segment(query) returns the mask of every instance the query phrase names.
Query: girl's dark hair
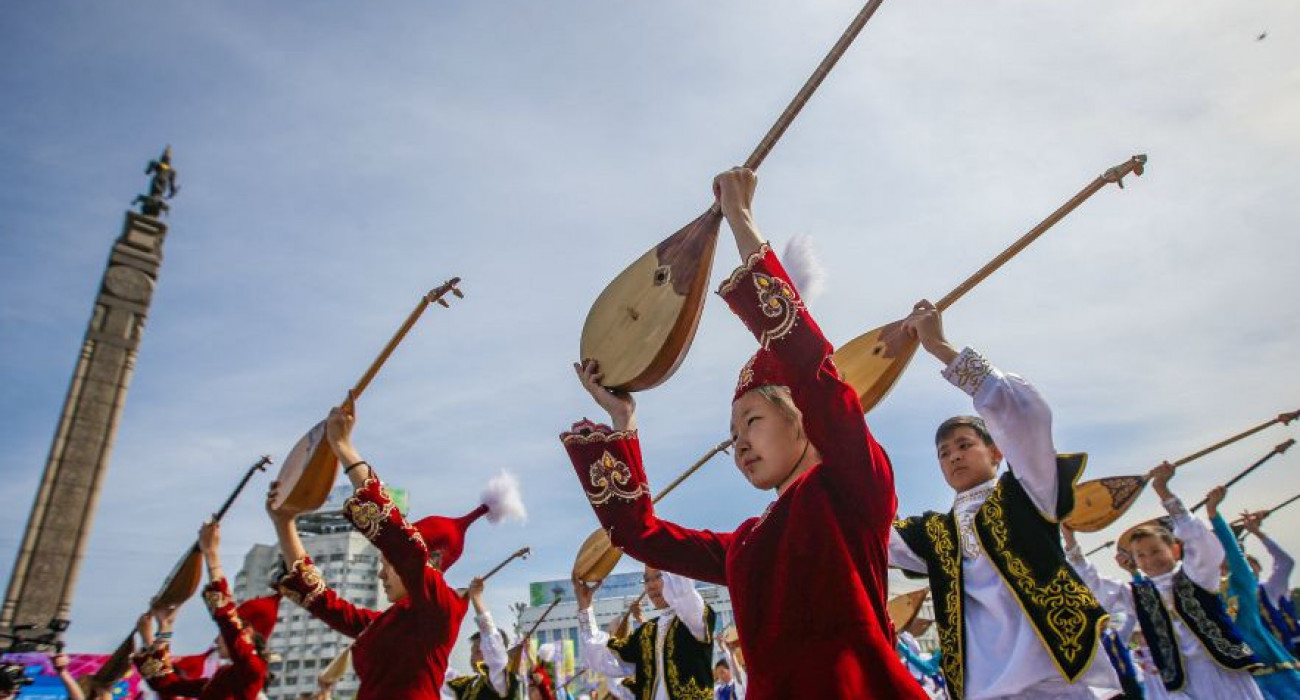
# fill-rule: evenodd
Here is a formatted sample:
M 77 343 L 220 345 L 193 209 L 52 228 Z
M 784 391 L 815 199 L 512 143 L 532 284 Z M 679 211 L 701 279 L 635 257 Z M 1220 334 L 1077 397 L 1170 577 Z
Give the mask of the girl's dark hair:
M 953 435 L 960 428 L 969 428 L 977 434 L 985 445 L 992 446 L 994 442 L 983 420 L 976 416 L 957 416 L 946 420 L 938 427 L 935 437 L 936 446 Z

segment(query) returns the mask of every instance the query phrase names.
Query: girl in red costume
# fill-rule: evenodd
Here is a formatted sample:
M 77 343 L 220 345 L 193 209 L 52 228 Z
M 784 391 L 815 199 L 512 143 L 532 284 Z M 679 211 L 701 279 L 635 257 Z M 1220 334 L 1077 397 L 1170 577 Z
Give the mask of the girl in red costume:
M 357 640 L 352 647 L 353 665 L 360 682 L 356 700 L 434 700 L 440 697 L 448 660 L 468 603 L 445 582 L 443 574 L 463 552 L 465 530 L 482 514 L 495 522 L 503 517 L 524 515 L 513 479 L 503 476 L 493 480 L 483 495 L 484 503 L 461 519 L 430 516 L 411 525 L 401 514 L 368 463 L 361 459 L 350 438 L 355 419 L 351 412 L 336 407 L 327 419 L 327 440 L 356 490 L 344 505 L 344 516 L 382 552 L 380 577 L 391 606 L 382 612 L 352 605 L 328 588 L 305 550 L 294 525 L 295 512 L 272 508 L 279 482 L 272 483 L 266 506 L 275 526 L 284 562 L 289 563 L 289 571 L 279 583 L 281 592 L 335 630 Z
M 138 628 L 148 647 L 134 658 L 135 665 L 150 687 L 160 695 L 193 698 L 200 700 L 257 700 L 265 684 L 268 670 L 262 651 L 275 625 L 279 600 L 279 595 L 249 600 L 236 608 L 218 556 L 220 533 L 219 523 L 209 522 L 204 524 L 199 533 L 199 546 L 206 563 L 209 581 L 203 592 L 203 598 L 220 630 L 216 645 L 219 657 L 231 663 L 220 666 L 210 678 L 190 678 L 178 673 L 170 653 L 170 641 L 177 608 L 156 609 L 152 613 L 160 625 L 155 639 L 149 615 L 141 617 Z
M 656 518 L 640 454 L 633 397 L 601 387 L 600 368 L 590 360 L 574 367 L 585 388 L 611 416 L 613 428 L 583 420 L 561 436 L 589 500 L 615 545 L 649 566 L 729 587 L 743 652 L 750 669 L 747 700 L 806 698 L 922 700 L 927 697 L 893 652 L 894 634 L 886 609 L 889 534 L 896 507 L 891 462 L 867 429 L 856 392 L 841 380 L 831 358 L 833 350 L 811 318 L 786 273 L 754 225 L 750 206 L 757 181 L 752 171 L 738 167 L 716 177 L 713 190 L 735 238 L 743 265 L 725 281 L 718 292 L 758 339 L 761 348 L 743 369 L 732 401 L 731 422 L 735 464 L 755 488 L 775 490 L 777 497 L 762 516 L 748 519 L 730 534 L 688 529 Z

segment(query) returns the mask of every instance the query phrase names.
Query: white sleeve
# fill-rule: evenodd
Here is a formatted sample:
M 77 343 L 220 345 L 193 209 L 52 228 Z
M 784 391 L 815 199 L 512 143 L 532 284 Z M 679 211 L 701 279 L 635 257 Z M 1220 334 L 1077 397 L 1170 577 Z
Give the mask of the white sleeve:
M 1221 575 L 1221 567 L 1227 555 L 1217 537 L 1206 523 L 1192 516 L 1178 498 L 1174 497 L 1162 502 L 1166 510 L 1173 519 L 1175 537 L 1182 542 L 1183 552 L 1182 564 L 1183 570 L 1193 582 L 1202 588 L 1211 591 L 1218 591 Z
M 612 679 L 625 677 L 635 673 L 635 666 L 624 662 L 606 646 L 610 636 L 596 625 L 594 613 L 589 609 L 578 611 L 580 654 L 587 669 Z
M 736 661 L 733 653 L 725 646 L 722 647 L 727 660 L 728 666 L 732 675 L 736 700 L 743 700 L 746 693 L 746 688 L 747 674 Z
M 994 442 L 1003 454 L 1005 461 L 1042 515 L 1055 523 L 1058 491 L 1057 455 L 1051 435 L 1052 414 L 1048 405 L 1032 385 L 1019 376 L 1001 373 L 976 351 L 968 347 L 943 371 L 943 376 L 952 384 L 973 397 L 975 410 L 983 419 Z
M 1111 613 L 1123 613 L 1130 618 L 1135 615 L 1135 605 L 1132 594 L 1132 590 L 1128 583 L 1119 580 L 1101 576 L 1093 564 L 1084 557 L 1078 545 L 1066 551 L 1067 560 L 1094 594 L 1101 606 Z
M 697 640 L 706 641 L 711 630 L 706 630 L 706 606 L 702 597 L 696 589 L 693 580 L 662 570 L 663 596 L 676 616 L 688 629 Z
M 507 672 L 508 660 L 508 651 L 495 625 L 490 612 L 485 610 L 482 614 L 475 617 L 480 637 L 480 649 L 483 655 L 483 659 L 488 671 L 488 680 L 498 695 L 505 696 L 508 690 L 509 680 Z
M 457 696 L 450 686 L 450 682 L 462 674 L 449 667 L 446 671 L 444 677 L 444 682 L 439 691 L 440 700 L 457 700 Z
M 1272 560 L 1272 564 L 1270 574 L 1262 584 L 1271 602 L 1276 605 L 1278 600 L 1287 597 L 1290 590 L 1289 581 L 1295 565 L 1294 559 L 1289 555 L 1269 537 L 1260 532 L 1259 538 Z
M 888 552 L 889 558 L 889 566 L 905 570 L 924 574 L 928 572 L 928 567 L 925 561 L 917 555 L 903 539 L 897 530 L 891 527 Z

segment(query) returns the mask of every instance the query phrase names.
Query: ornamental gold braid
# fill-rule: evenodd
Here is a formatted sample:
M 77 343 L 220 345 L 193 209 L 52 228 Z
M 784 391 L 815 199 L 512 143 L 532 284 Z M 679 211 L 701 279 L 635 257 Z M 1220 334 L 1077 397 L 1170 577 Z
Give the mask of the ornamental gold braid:
M 1070 576 L 1064 565 L 1058 567 L 1049 583 L 1040 585 L 1027 564 L 1008 547 L 1009 536 L 1003 510 L 1003 488 L 1000 482 L 981 509 L 980 515 L 994 541 L 994 551 L 1003 560 L 1010 582 L 1022 600 L 1026 600 L 1042 613 L 1048 627 L 1056 638 L 1057 645 L 1053 645 L 1067 661 L 1074 662 L 1080 655 L 1092 651 L 1083 647 L 1083 639 L 1089 629 L 1087 610 L 1095 606 L 1096 602 L 1090 590 Z
M 934 514 L 925 521 L 925 530 L 945 579 L 939 582 L 946 589 L 941 592 L 944 602 L 944 619 L 938 627 L 942 651 L 941 666 L 952 697 L 958 700 L 964 697 L 964 619 L 961 590 L 958 584 L 962 574 L 962 565 L 943 514 Z M 931 578 L 932 587 L 936 581 Z
M 643 625 L 642 629 L 647 631 L 640 633 L 640 647 L 642 668 L 648 669 L 646 676 L 646 683 L 642 686 L 641 693 L 643 700 L 653 700 L 659 670 L 655 663 L 655 655 L 654 642 L 657 636 L 658 620 L 653 620 Z
M 590 487 L 586 492 L 592 505 L 602 505 L 614 497 L 631 502 L 649 493 L 645 484 L 638 484 L 635 489 L 625 488 L 634 479 L 631 470 L 624 462 L 617 459 L 608 451 L 604 451 L 601 457 L 589 467 L 589 477 Z
M 392 502 L 387 500 L 381 503 L 351 498 L 345 503 L 349 518 L 367 539 L 373 541 L 378 535 L 384 523 L 392 513 L 394 506 Z
M 791 285 L 783 279 L 756 272 L 752 274 L 760 309 L 765 316 L 771 319 L 776 319 L 776 326 L 763 331 L 759 339 L 761 347 L 768 348 L 771 342 L 783 338 L 790 333 L 798 319 L 798 312 L 804 305 Z
M 681 622 L 675 617 L 670 623 L 665 634 L 665 648 L 663 657 L 665 664 L 664 674 L 667 684 L 668 695 L 675 700 L 715 700 L 714 690 L 712 686 L 701 688 L 694 678 L 688 678 L 684 684 L 680 676 L 680 671 L 672 660 L 676 658 L 675 647 L 677 628 Z

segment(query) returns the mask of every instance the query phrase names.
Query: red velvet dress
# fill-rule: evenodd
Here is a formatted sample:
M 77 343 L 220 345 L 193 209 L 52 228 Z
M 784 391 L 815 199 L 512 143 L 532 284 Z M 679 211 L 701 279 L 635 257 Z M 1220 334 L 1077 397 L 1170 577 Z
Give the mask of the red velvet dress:
M 230 653 L 230 663 L 222 665 L 211 678 L 187 678 L 175 672 L 167 642 L 157 644 L 134 657 L 135 665 L 152 690 L 162 695 L 195 698 L 202 700 L 256 700 L 265 683 L 268 668 L 257 652 L 252 636 L 252 629 L 245 626 L 239 617 L 226 580 L 222 578 L 209 583 L 204 590 L 203 597 Z
M 282 593 L 335 630 L 354 639 L 351 657 L 361 685 L 355 700 L 437 700 L 452 651 L 467 604 L 444 580 L 441 572 L 429 563 L 429 551 L 422 537 L 403 517 L 376 479 L 371 479 L 349 499 L 344 508 L 345 517 L 382 552 L 400 576 L 408 595 L 381 612 L 354 606 L 329 589 L 308 556 L 294 563 L 287 575 L 278 583 Z
M 830 358 L 833 350 L 807 312 L 774 254 L 765 246 L 723 284 L 719 293 L 775 358 L 804 417 L 804 429 L 824 459 L 794 481 L 762 517 L 747 519 L 732 534 L 684 528 L 655 517 L 635 431 L 618 432 L 584 421 L 561 437 L 593 508 L 615 544 L 645 564 L 692 578 L 728 586 L 749 674 L 747 699 L 836 698 L 859 700 L 867 698 L 924 700 L 927 696 L 898 659 L 886 606 L 889 533 L 896 509 L 892 469 L 886 454 L 868 431 L 856 393 L 842 381 Z

